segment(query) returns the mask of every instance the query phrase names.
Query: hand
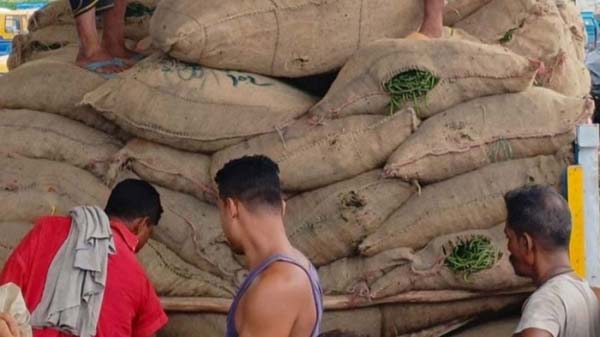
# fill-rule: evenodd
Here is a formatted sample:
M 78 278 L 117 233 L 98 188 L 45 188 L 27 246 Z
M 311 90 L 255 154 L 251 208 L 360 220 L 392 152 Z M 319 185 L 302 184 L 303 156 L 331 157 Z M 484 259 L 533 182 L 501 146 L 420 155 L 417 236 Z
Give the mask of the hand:
M 17 322 L 12 316 L 5 313 L 0 313 L 0 337 L 21 337 L 19 327 Z

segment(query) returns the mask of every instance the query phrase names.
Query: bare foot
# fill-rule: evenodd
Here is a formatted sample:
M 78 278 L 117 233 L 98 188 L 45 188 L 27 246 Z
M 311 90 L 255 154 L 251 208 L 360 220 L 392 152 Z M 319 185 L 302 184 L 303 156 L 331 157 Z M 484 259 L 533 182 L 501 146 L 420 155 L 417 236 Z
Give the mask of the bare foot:
M 76 64 L 81 67 L 84 68 L 88 67 L 89 65 L 97 62 L 110 61 L 114 59 L 114 56 L 102 49 L 98 49 L 98 50 L 86 53 L 81 49 L 76 60 Z M 95 72 L 103 74 L 113 74 L 121 72 L 125 70 L 124 68 L 114 64 L 108 64 L 110 65 L 103 66 L 96 69 Z
M 125 43 L 123 42 L 122 44 L 104 45 L 104 47 L 110 55 L 114 58 L 118 58 L 122 60 L 127 66 L 131 66 L 138 62 L 135 58 L 137 54 L 125 48 Z
M 445 4 L 445 0 L 424 0 L 424 13 L 423 22 L 421 28 L 419 32 L 431 38 L 441 38 L 443 35 L 443 16 Z

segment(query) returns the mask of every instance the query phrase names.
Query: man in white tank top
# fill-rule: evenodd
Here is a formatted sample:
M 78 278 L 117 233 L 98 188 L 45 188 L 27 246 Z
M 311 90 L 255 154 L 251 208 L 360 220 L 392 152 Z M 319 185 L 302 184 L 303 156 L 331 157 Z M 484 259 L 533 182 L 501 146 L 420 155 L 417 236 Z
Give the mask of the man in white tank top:
M 523 308 L 521 321 L 514 333 L 514 337 L 600 337 L 600 307 L 598 299 L 588 283 L 577 276 L 571 267 L 569 256 L 569 243 L 571 231 L 571 216 L 567 203 L 561 195 L 551 187 L 539 186 L 527 186 L 508 193 L 505 198 L 508 213 L 505 231 L 508 238 L 508 248 L 511 254 L 510 260 L 517 275 L 530 278 L 538 288 L 527 301 Z

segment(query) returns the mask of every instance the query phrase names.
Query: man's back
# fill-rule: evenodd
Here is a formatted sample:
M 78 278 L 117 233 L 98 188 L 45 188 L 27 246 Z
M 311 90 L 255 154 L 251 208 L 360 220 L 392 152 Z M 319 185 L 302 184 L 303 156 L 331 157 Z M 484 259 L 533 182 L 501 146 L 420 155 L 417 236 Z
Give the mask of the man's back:
M 526 329 L 533 328 L 544 330 L 556 337 L 595 337 L 600 336 L 600 305 L 597 297 L 587 282 L 578 279 L 564 273 L 549 280 L 532 295 L 525 304 L 521 321 L 515 333 L 519 333 Z
M 113 336 L 118 337 L 146 337 L 151 335 L 166 323 L 167 319 L 154 291 L 134 253 L 137 242 L 136 238 L 122 223 L 112 222 L 111 225 L 117 253 L 109 256 L 107 281 L 99 320 L 97 337 Z M 11 282 L 21 286 L 29 311 L 35 310 L 42 298 L 48 271 L 56 254 L 68 236 L 71 225 L 71 217 L 46 217 L 40 219 L 36 225 L 13 252 L 0 276 L 0 284 Z M 35 337 L 50 337 L 65 336 L 54 329 L 34 330 Z

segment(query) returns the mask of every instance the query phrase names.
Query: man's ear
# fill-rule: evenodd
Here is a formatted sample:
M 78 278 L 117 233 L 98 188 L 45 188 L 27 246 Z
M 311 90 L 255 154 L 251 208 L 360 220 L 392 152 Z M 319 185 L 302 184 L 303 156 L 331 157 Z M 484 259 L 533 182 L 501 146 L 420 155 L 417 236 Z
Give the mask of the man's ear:
M 286 201 L 282 199 L 282 216 L 285 217 L 287 209 L 287 205 Z
M 237 201 L 232 198 L 226 198 L 224 201 L 225 206 L 231 213 L 232 218 L 234 218 L 234 219 L 239 217 L 239 206 Z
M 151 225 L 149 217 L 141 217 L 143 218 L 138 218 L 134 220 L 133 225 L 131 229 L 134 234 L 137 235 L 141 233 L 144 229 L 145 227 L 149 227 Z
M 524 233 L 520 236 L 522 237 L 522 241 L 524 245 L 525 250 L 529 253 L 534 253 L 532 252 L 536 249 L 535 245 L 535 242 L 530 234 L 526 233 Z

